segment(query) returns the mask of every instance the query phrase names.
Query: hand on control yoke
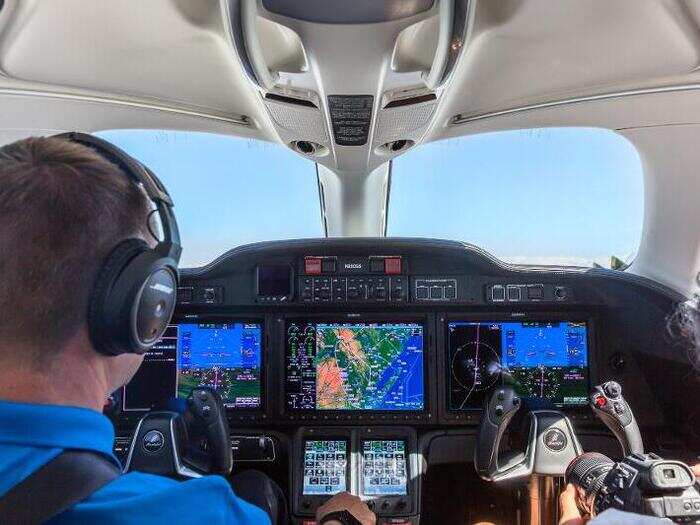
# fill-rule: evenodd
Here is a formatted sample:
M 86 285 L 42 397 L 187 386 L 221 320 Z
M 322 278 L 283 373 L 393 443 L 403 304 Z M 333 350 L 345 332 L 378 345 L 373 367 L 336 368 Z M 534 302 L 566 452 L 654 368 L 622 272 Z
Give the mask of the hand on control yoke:
M 589 520 L 581 515 L 577 503 L 577 489 L 573 484 L 569 483 L 564 491 L 560 495 L 559 499 L 560 507 L 560 514 L 559 525 L 583 525 Z

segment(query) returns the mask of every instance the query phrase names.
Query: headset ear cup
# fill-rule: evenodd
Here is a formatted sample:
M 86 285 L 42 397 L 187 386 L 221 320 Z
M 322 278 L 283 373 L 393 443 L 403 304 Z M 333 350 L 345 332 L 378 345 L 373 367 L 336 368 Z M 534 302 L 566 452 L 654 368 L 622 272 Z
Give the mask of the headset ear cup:
M 142 285 L 132 299 L 133 308 L 129 313 L 133 347 L 142 352 L 149 348 L 158 341 L 165 331 L 172 317 L 176 305 L 178 278 L 177 271 L 168 258 L 158 258 L 153 262 L 143 261 L 148 265 L 140 274 L 147 276 L 144 280 Z
M 114 311 L 123 309 L 123 305 L 116 305 L 109 302 L 114 299 L 113 290 L 117 281 L 132 260 L 151 249 L 142 239 L 128 239 L 117 245 L 106 257 L 99 271 L 95 281 L 89 303 L 88 316 L 88 325 L 90 338 L 96 350 L 101 353 L 108 355 L 115 355 L 131 351 L 131 348 L 119 348 L 115 343 L 114 333 L 115 327 Z M 122 326 L 116 330 L 127 330 L 129 326 Z

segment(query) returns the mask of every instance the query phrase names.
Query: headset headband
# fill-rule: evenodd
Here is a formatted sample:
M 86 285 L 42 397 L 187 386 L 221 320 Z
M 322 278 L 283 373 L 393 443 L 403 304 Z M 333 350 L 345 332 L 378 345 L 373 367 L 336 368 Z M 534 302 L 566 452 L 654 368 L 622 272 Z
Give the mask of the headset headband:
M 182 251 L 178 226 L 173 213 L 173 202 L 165 187 L 153 172 L 124 151 L 105 140 L 90 134 L 78 132 L 69 132 L 57 135 L 53 137 L 66 139 L 86 146 L 94 150 L 104 158 L 117 165 L 130 180 L 143 189 L 148 197 L 153 203 L 158 213 L 163 231 L 163 238 L 154 249 L 161 256 L 173 259 L 176 265 L 179 261 Z

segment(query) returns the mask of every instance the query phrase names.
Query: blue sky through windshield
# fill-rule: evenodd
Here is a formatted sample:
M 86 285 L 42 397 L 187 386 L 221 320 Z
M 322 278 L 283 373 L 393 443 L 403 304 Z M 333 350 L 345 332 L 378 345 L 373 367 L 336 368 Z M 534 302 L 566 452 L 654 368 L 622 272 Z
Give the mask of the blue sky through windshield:
M 571 264 L 589 266 L 593 260 L 607 265 L 611 254 L 627 259 L 636 253 L 641 233 L 643 199 L 642 168 L 635 148 L 624 139 L 611 131 L 577 128 L 496 132 L 422 145 L 394 160 L 388 224 L 389 236 L 422 236 L 461 240 L 476 244 L 504 259 L 520 263 Z M 172 193 L 183 240 L 183 267 L 204 265 L 234 246 L 256 241 L 323 236 L 314 164 L 278 144 L 203 133 L 141 130 L 117 130 L 99 133 L 139 159 L 156 172 Z
M 323 233 L 315 168 L 314 164 L 280 145 L 220 135 L 186 132 L 135 130 L 116 130 L 98 133 L 150 167 L 166 185 L 175 203 L 175 210 L 183 243 L 183 254 L 181 263 L 183 267 L 202 266 L 232 248 L 244 244 L 260 241 L 297 238 L 322 237 Z
M 586 128 L 552 128 L 491 133 L 426 144 L 394 160 L 387 234 L 397 236 L 425 236 L 460 240 L 481 246 L 500 258 L 517 263 L 567 264 L 590 266 L 593 261 L 608 266 L 612 254 L 626 261 L 635 255 L 640 241 L 643 216 L 643 172 L 636 149 L 625 139 L 612 131 Z

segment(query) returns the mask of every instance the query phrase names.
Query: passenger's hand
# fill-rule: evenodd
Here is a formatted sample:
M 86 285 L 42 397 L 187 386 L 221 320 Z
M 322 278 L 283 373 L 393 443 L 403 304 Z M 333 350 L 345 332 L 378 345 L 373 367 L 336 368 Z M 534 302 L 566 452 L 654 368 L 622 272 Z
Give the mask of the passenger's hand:
M 329 500 L 322 506 L 318 508 L 316 515 L 316 521 L 319 523 L 325 515 L 334 512 L 346 510 L 352 514 L 362 525 L 376 525 L 376 517 L 366 504 L 358 497 L 345 492 L 336 495 Z M 338 522 L 331 521 L 326 523 L 335 525 Z
M 699 481 L 700 479 L 700 464 L 698 464 L 691 467 L 691 468 L 694 474 Z
M 566 490 L 562 492 L 559 499 L 560 507 L 560 518 L 559 525 L 583 525 L 586 523 L 587 519 L 581 516 L 576 501 L 576 496 L 577 494 L 575 486 L 569 483 L 566 488 Z

